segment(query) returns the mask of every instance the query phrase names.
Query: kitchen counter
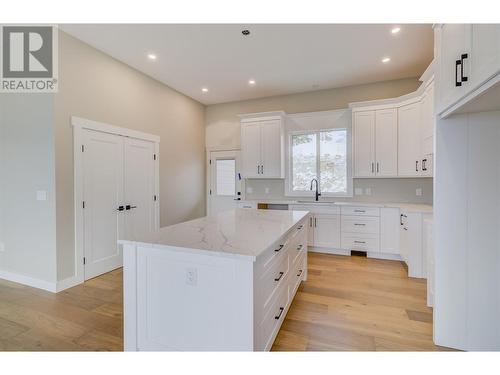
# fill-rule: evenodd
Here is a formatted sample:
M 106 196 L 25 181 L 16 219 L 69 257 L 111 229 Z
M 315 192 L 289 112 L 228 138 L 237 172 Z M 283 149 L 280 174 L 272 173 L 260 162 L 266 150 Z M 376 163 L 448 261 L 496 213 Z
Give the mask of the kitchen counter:
M 368 202 L 346 201 L 336 201 L 320 200 L 320 202 L 296 200 L 264 200 L 246 200 L 246 202 L 270 204 L 283 205 L 315 205 L 330 206 L 328 205 L 337 206 L 355 206 L 362 207 L 399 208 L 404 211 L 408 212 L 433 213 L 433 206 L 426 204 L 401 203 L 393 202 Z
M 224 212 L 214 216 L 208 216 L 162 228 L 160 230 L 132 241 L 120 239 L 119 244 L 126 244 L 141 245 L 150 247 L 171 249 L 174 247 L 184 251 L 207 251 L 229 256 L 239 256 L 250 257 L 254 260 L 261 253 L 271 246 L 289 231 L 301 220 L 307 215 L 307 211 L 293 211 L 236 209 Z

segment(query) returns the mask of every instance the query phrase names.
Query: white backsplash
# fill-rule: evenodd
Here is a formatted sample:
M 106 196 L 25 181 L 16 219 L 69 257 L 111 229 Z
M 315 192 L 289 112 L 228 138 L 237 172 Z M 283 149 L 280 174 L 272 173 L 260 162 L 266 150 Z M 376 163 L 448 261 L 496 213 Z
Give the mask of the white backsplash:
M 353 179 L 354 191 L 358 190 L 362 191 L 362 195 L 353 194 L 353 197 L 345 198 L 330 198 L 331 200 L 340 201 L 381 202 L 414 203 L 425 204 L 432 204 L 433 198 L 433 178 L 386 178 L 384 179 Z M 249 179 L 245 181 L 245 187 L 244 198 L 250 200 L 295 200 L 300 199 L 302 200 L 313 199 L 305 197 L 286 197 L 284 194 L 284 180 L 280 179 Z M 417 189 L 421 189 L 421 195 L 417 197 Z

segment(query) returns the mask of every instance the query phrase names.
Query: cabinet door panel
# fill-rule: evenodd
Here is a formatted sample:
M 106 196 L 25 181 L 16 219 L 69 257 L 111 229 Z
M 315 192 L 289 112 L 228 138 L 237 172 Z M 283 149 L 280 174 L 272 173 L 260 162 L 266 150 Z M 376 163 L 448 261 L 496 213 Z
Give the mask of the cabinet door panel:
M 243 166 L 242 170 L 245 178 L 260 177 L 261 153 L 261 126 L 259 122 L 253 122 L 251 123 L 245 123 L 242 128 L 242 160 Z
M 459 60 L 462 54 L 468 53 L 470 57 L 470 24 L 444 24 L 438 32 L 438 54 L 439 58 L 438 61 L 439 71 L 437 75 L 439 82 L 439 95 L 438 108 L 440 113 L 460 99 L 466 92 L 470 82 L 463 82 L 462 85 L 457 87 L 455 84 L 456 78 L 456 60 Z M 464 70 L 464 76 L 468 76 L 470 71 L 466 59 Z M 460 67 L 457 74 L 460 75 Z
M 365 112 L 356 112 L 353 117 L 354 154 L 354 173 L 355 177 L 370 177 L 375 175 L 375 168 L 374 164 L 375 160 L 375 144 L 374 140 L 375 122 L 375 111 L 367 111 Z
M 340 248 L 340 215 L 317 214 L 314 218 L 314 246 L 336 248 Z
M 415 103 L 398 108 L 398 176 L 418 176 L 421 169 L 421 145 L 420 103 Z
M 471 32 L 471 48 L 472 52 L 470 57 L 471 61 L 471 86 L 475 87 L 481 84 L 500 71 L 500 24 L 473 24 Z
M 261 122 L 262 162 L 262 169 L 261 174 L 267 178 L 282 178 L 282 162 L 281 158 L 282 144 L 283 142 L 281 138 L 281 120 L 272 120 L 270 121 L 265 121 Z
M 376 175 L 386 177 L 396 177 L 398 173 L 397 165 L 398 149 L 398 134 L 397 109 L 388 109 L 386 110 L 380 110 L 376 111 L 375 128 L 375 142 L 376 164 Z
M 399 208 L 381 208 L 380 225 L 380 253 L 396 254 L 400 254 L 400 212 Z

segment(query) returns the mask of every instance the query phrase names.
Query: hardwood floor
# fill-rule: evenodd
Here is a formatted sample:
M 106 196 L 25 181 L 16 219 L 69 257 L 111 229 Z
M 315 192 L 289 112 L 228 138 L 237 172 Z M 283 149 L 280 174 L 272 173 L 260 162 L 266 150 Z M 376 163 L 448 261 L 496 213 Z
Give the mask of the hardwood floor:
M 308 280 L 300 286 L 272 349 L 274 351 L 393 351 L 420 351 L 449 350 L 434 345 L 432 341 L 432 310 L 426 306 L 426 284 L 425 280 L 407 278 L 407 271 L 401 262 L 371 259 L 357 256 L 348 257 L 315 253 L 308 253 Z
M 426 281 L 407 278 L 406 271 L 400 262 L 309 253 L 309 280 L 301 285 L 275 342 L 273 350 L 301 351 L 306 350 L 443 350 L 432 343 L 432 312 L 426 305 Z M 97 350 L 118 351 L 123 350 L 122 270 L 119 269 L 57 294 L 52 293 L 0 280 L 0 350 L 18 351 L 23 350 L 70 351 Z

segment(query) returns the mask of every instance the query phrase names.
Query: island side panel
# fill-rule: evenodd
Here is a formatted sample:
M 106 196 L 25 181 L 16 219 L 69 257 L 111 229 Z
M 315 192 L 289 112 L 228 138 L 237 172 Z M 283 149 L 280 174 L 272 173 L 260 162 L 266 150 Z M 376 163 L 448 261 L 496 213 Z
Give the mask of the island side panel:
M 181 248 L 171 247 L 156 248 L 138 246 L 137 251 L 137 290 L 137 350 L 172 351 L 240 351 L 253 350 L 253 259 L 249 257 L 222 256 L 213 253 L 185 251 Z
M 125 244 L 123 247 L 123 284 L 124 292 L 123 296 L 124 300 L 124 351 L 137 351 L 137 296 L 136 287 L 137 283 L 136 270 L 136 246 L 132 244 Z

